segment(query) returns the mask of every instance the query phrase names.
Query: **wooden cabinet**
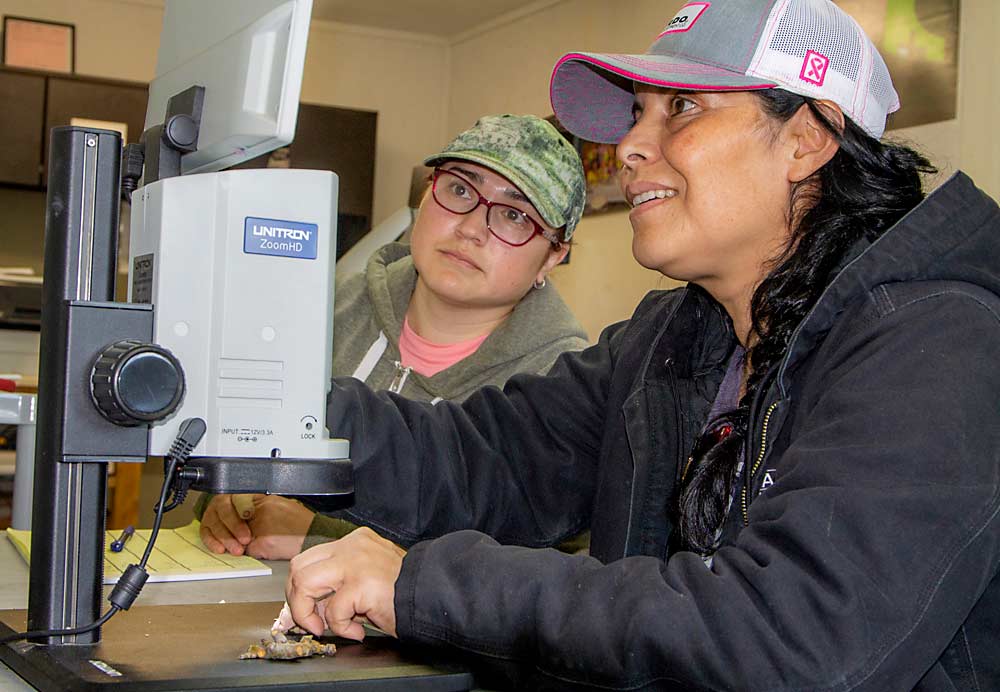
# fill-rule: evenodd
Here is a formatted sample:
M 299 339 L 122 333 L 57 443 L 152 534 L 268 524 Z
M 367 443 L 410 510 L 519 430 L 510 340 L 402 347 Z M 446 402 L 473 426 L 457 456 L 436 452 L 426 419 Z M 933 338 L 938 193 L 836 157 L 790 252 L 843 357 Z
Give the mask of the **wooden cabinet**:
M 290 147 L 290 158 L 294 167 L 332 170 L 339 175 L 337 254 L 338 259 L 370 230 L 372 218 L 377 113 L 307 104 L 300 104 L 295 138 Z
M 127 126 L 126 142 L 138 142 L 143 132 L 147 99 L 147 85 L 89 78 L 62 76 L 50 76 L 47 80 L 46 96 L 45 135 L 43 154 L 43 173 L 47 160 L 48 133 L 55 127 L 70 125 L 73 118 L 123 123 Z
M 3 70 L 0 74 L 0 103 L 5 104 L 0 110 L 0 145 L 4 154 L 0 157 L 0 182 L 36 186 L 41 183 L 41 160 L 43 144 L 45 89 L 45 76 L 24 72 Z
M 340 185 L 338 209 L 340 213 L 370 217 L 373 198 L 377 113 L 307 104 L 300 104 L 295 138 L 290 146 L 290 158 L 293 167 L 332 170 L 340 176 Z
M 129 141 L 138 141 L 144 126 L 147 92 L 145 84 L 70 75 L 1 68 L 0 73 L 0 102 L 5 106 L 0 111 L 0 146 L 4 154 L 0 157 L 0 183 L 44 187 L 49 133 L 52 127 L 70 125 L 73 117 L 127 124 Z
M 371 229 L 377 118 L 377 112 L 301 103 L 299 107 L 295 137 L 290 146 L 241 164 L 236 168 L 285 167 L 334 171 L 339 177 L 337 251 L 337 259 Z

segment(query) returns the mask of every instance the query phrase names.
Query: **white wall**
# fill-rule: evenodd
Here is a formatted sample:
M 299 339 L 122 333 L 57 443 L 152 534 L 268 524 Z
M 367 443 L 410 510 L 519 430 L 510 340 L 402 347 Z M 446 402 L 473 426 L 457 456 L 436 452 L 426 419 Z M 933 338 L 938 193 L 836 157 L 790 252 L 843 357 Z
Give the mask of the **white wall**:
M 1000 27 L 1000 3 L 995 0 L 962 0 L 959 75 L 958 146 L 955 161 L 978 182 L 979 186 L 995 198 L 1000 199 L 1000 139 L 997 135 L 997 123 L 1000 118 Z

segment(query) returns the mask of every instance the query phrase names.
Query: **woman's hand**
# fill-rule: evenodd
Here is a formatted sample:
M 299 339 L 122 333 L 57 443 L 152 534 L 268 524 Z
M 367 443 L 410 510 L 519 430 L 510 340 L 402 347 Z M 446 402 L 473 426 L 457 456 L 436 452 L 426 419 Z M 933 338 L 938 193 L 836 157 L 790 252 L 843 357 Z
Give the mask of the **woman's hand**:
M 246 553 L 256 558 L 272 560 L 288 560 L 301 552 L 304 540 L 315 516 L 313 512 L 298 501 L 275 495 L 254 495 L 253 499 L 254 513 L 248 523 L 253 539 L 246 547 Z
M 233 504 L 234 495 L 214 495 L 209 502 L 201 519 L 200 536 L 202 541 L 209 550 L 217 554 L 228 553 L 235 555 L 243 555 L 247 546 L 253 538 L 249 525 L 240 516 Z
M 207 506 L 202 518 L 200 533 L 203 543 L 213 552 L 220 554 L 226 552 L 235 555 L 247 554 L 260 559 L 289 559 L 300 552 L 306 535 L 313 520 L 314 513 L 297 501 L 274 495 L 224 495 L 215 495 Z
M 327 628 L 336 635 L 360 641 L 364 638 L 364 629 L 358 618 L 364 617 L 391 636 L 397 636 L 394 606 L 395 583 L 399 575 L 406 551 L 363 526 L 339 540 L 315 546 L 291 559 L 289 578 L 286 585 L 286 599 L 295 623 L 319 637 Z

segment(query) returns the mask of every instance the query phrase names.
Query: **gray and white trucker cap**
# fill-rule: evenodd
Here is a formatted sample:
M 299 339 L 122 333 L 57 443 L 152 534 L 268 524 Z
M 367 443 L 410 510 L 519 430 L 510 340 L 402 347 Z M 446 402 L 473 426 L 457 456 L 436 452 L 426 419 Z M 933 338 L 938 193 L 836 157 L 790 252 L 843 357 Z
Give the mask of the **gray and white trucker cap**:
M 875 139 L 884 133 L 887 115 L 899 109 L 899 100 L 882 57 L 856 21 L 829 0 L 716 0 L 687 3 L 671 18 L 645 55 L 568 53 L 554 67 L 550 85 L 550 97 L 555 114 L 565 129 L 587 140 L 605 143 L 617 143 L 632 126 L 633 82 L 692 91 L 727 91 L 778 88 L 800 95 L 835 102 L 846 115 Z

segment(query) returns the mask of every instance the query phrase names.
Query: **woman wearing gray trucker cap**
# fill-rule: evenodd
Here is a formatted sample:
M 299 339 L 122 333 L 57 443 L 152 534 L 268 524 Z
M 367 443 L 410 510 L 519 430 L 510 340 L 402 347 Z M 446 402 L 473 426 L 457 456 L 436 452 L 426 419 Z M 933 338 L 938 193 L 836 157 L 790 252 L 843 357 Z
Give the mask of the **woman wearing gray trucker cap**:
M 294 560 L 286 592 L 293 620 L 310 630 L 360 637 L 359 613 L 404 641 L 461 651 L 487 671 L 482 683 L 541 689 L 1000 690 L 1000 309 L 1000 209 L 959 172 L 925 198 L 919 176 L 931 166 L 914 151 L 879 139 L 898 101 L 883 60 L 857 24 L 828 0 L 714 0 L 683 5 L 644 55 L 567 54 L 555 67 L 550 88 L 555 114 L 570 131 L 591 140 L 616 142 L 637 261 L 689 285 L 648 295 L 628 322 L 608 327 L 595 347 L 561 357 L 546 377 L 514 377 L 504 389 L 479 391 L 460 406 L 426 407 L 380 397 L 351 382 L 336 381 L 327 410 L 332 431 L 351 438 L 359 493 L 354 513 L 379 529 L 304 553 Z M 592 529 L 591 556 L 569 556 L 540 548 L 586 526 Z

